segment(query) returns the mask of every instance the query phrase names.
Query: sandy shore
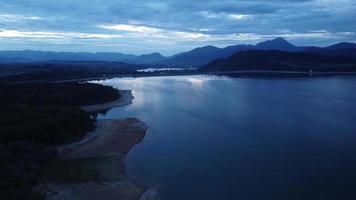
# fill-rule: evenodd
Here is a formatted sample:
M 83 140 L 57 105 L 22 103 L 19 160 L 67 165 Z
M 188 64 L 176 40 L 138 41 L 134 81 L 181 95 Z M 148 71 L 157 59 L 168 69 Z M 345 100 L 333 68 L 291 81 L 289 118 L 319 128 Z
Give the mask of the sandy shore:
M 126 175 L 124 159 L 131 147 L 140 142 L 144 138 L 147 127 L 143 122 L 133 118 L 118 120 L 98 120 L 98 128 L 88 136 L 90 138 L 84 138 L 83 142 L 79 142 L 59 147 L 59 157 L 44 168 L 42 174 L 49 190 L 47 199 L 59 200 L 62 199 L 71 199 L 75 200 L 88 199 L 105 199 L 109 200 L 113 199 L 134 200 L 153 200 L 158 199 L 158 193 Z
M 128 118 L 117 120 L 98 120 L 96 124 L 96 129 L 85 136 L 82 140 L 69 144 L 57 147 L 59 154 L 57 158 L 44 167 L 41 171 L 41 175 L 47 187 L 47 200 L 99 200 L 103 199 L 108 200 L 158 200 L 159 196 L 157 190 L 153 188 L 149 188 L 143 184 L 127 176 L 126 173 L 125 159 L 127 154 L 132 147 L 143 140 L 147 129 L 146 125 L 142 122 L 134 118 Z M 120 90 L 121 97 L 116 101 L 95 105 L 81 106 L 82 109 L 88 112 L 95 112 L 109 109 L 113 107 L 123 106 L 132 103 L 133 97 L 130 90 Z
M 81 106 L 81 109 L 88 112 L 96 112 L 110 109 L 114 107 L 118 107 L 128 105 L 132 103 L 132 101 L 134 98 L 131 90 L 120 90 L 120 98 L 114 101 L 101 104 L 91 105 L 87 105 Z
M 76 143 L 59 147 L 58 149 L 60 153 L 59 157 L 65 159 L 69 158 L 90 157 L 88 156 L 95 157 L 117 154 L 119 155 L 123 155 L 127 154 L 131 147 L 140 142 L 145 136 L 145 132 L 147 128 L 145 124 L 134 118 L 126 118 L 128 119 L 116 120 L 99 120 L 96 125 L 97 125 L 96 130 L 89 134 L 84 140 L 86 141 L 84 144 L 80 143 Z

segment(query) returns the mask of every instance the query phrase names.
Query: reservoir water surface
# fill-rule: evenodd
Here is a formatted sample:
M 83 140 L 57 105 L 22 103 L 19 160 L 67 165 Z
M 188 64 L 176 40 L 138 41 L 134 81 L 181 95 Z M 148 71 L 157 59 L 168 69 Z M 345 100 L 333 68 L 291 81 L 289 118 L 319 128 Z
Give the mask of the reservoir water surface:
M 341 77 L 278 79 L 232 78 L 221 76 L 173 76 L 167 77 L 118 78 L 95 82 L 121 89 L 132 90 L 135 97 L 131 105 L 111 109 L 107 113 L 97 116 L 103 119 L 115 119 L 129 117 L 134 117 L 146 123 L 149 128 L 144 141 L 133 148 L 127 158 L 127 170 L 129 175 L 151 186 L 156 186 L 163 200 L 193 200 L 208 199 L 221 200 L 312 199 L 356 199 L 356 77 Z

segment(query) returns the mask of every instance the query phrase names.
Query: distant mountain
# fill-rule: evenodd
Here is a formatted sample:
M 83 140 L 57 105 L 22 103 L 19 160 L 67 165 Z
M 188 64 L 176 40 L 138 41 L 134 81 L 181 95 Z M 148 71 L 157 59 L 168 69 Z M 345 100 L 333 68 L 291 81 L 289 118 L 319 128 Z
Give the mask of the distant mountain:
M 217 59 L 224 59 L 229 57 L 236 53 L 243 51 L 256 50 L 275 50 L 289 52 L 294 52 L 309 53 L 321 55 L 335 56 L 356 57 L 356 44 L 352 43 L 340 43 L 326 47 L 298 46 L 292 44 L 283 38 L 280 37 L 275 39 L 262 42 L 255 45 L 239 45 L 231 46 L 224 48 L 220 48 L 209 46 L 198 48 L 191 51 L 175 55 L 175 56 L 165 58 L 160 62 L 165 64 L 172 65 L 178 67 L 200 67 L 205 65 Z
M 346 49 L 356 49 L 356 44 L 354 43 L 340 42 L 342 43 L 339 43 L 332 45 L 328 47 L 325 48 L 331 50 Z
M 151 54 L 147 54 L 139 56 L 135 57 L 137 58 L 131 59 L 131 62 L 138 64 L 147 64 L 155 62 L 158 62 L 166 57 L 163 56 L 159 53 L 153 53 Z M 130 62 L 130 60 L 127 61 Z
M 213 60 L 222 58 L 226 58 L 239 51 L 253 49 L 253 45 L 237 45 L 235 46 L 229 46 L 225 48 L 219 48 L 214 46 L 210 46 L 200 47 L 187 52 L 182 53 L 169 57 L 167 57 L 159 62 L 159 64 L 163 64 L 176 67 L 199 67 L 207 64 Z
M 255 45 L 236 45 L 220 48 L 213 46 L 208 46 L 196 48 L 190 51 L 177 54 L 169 57 L 165 57 L 158 53 L 147 54 L 138 56 L 133 54 L 113 53 L 86 53 L 76 52 L 78 53 L 68 52 L 28 51 L 0 51 L 0 62 L 7 63 L 31 62 L 56 60 L 71 61 L 95 61 L 118 62 L 123 62 L 148 66 L 151 67 L 180 67 L 184 68 L 195 67 L 201 67 L 217 59 L 224 59 L 228 58 L 234 54 L 242 51 L 257 50 L 276 50 L 288 52 L 299 52 L 331 56 L 339 56 L 356 57 L 356 44 L 343 42 L 327 47 L 296 46 L 281 37 L 275 39 L 262 42 Z
M 356 71 L 356 58 L 336 56 L 326 56 L 296 52 L 286 52 L 275 50 L 251 50 L 247 51 L 239 52 L 226 59 L 220 59 L 216 60 L 201 68 L 202 71 L 228 71 L 251 70 L 268 70 L 295 71 L 307 71 L 311 69 L 318 71 Z
M 204 46 L 206 47 L 202 47 L 191 50 L 191 51 L 178 54 L 174 55 L 175 56 L 168 57 L 160 61 L 159 64 L 163 64 L 172 66 L 177 67 L 193 67 L 200 66 L 205 64 L 210 61 L 209 60 L 223 57 L 221 50 L 219 48 L 212 46 Z
M 214 60 L 223 58 L 227 58 L 235 53 L 242 51 L 251 50 L 278 50 L 282 51 L 295 52 L 300 51 L 305 49 L 307 47 L 301 47 L 295 46 L 290 43 L 282 38 L 275 38 L 277 39 L 270 40 L 253 45 L 241 45 L 229 46 L 225 48 L 218 48 L 213 46 L 209 46 L 197 48 L 191 51 L 175 55 L 171 57 L 168 57 L 159 62 L 161 63 L 178 67 L 199 67 L 205 65 Z
M 272 40 L 268 40 L 263 42 L 261 42 L 255 45 L 254 49 L 263 50 L 277 50 L 290 52 L 294 52 L 299 51 L 305 49 L 305 47 L 299 47 L 294 45 L 290 43 L 286 40 L 280 37 L 277 38 Z
M 4 62 L 6 63 L 13 62 L 11 63 L 18 62 L 28 62 L 49 61 L 53 60 L 72 61 L 95 61 L 118 62 L 127 62 L 137 64 L 155 62 L 162 59 L 164 57 L 158 53 L 149 54 L 145 55 L 138 56 L 130 54 L 104 52 L 96 53 L 74 52 L 61 52 L 39 51 L 24 50 L 22 51 L 0 51 L 0 62 Z
M 337 44 L 322 48 L 323 47 L 310 47 L 304 50 L 303 52 L 308 53 L 312 53 L 322 55 L 337 56 L 341 56 L 356 57 L 356 44 L 352 43 L 349 43 L 343 42 Z

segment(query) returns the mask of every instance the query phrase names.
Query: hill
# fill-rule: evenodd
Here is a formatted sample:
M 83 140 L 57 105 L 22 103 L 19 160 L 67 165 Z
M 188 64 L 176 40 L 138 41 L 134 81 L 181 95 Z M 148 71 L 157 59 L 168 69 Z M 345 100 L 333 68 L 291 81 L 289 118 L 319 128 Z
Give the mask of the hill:
M 340 42 L 342 43 L 335 44 L 324 48 L 318 47 L 310 47 L 304 50 L 303 52 L 308 53 L 312 53 L 322 55 L 337 56 L 341 56 L 356 57 L 356 44 L 352 43 Z
M 316 71 L 356 71 L 356 58 L 337 56 L 324 56 L 320 55 L 296 52 L 286 52 L 275 50 L 253 50 L 249 51 L 245 51 L 237 53 L 230 57 L 226 59 L 220 59 L 216 60 L 201 68 L 202 71 L 228 71 L 251 70 L 258 70 L 267 71 L 271 70 L 286 71 L 308 71 L 312 69 Z
M 90 61 L 113 62 L 124 62 L 133 64 L 144 65 L 148 67 L 166 67 L 197 68 L 205 65 L 217 59 L 225 59 L 238 52 L 250 50 L 276 50 L 288 52 L 299 52 L 316 54 L 320 55 L 339 56 L 356 57 L 356 44 L 343 42 L 326 47 L 302 46 L 296 46 L 283 38 L 279 37 L 274 39 L 261 42 L 254 45 L 234 45 L 223 48 L 219 48 L 214 46 L 207 46 L 196 48 L 192 50 L 167 57 L 165 57 L 158 53 L 154 53 L 142 55 L 138 55 L 118 53 L 96 53 L 74 52 L 60 52 L 38 51 L 32 51 L 28 50 L 22 51 L 0 51 L 0 62 L 5 63 L 24 63 L 44 61 L 48 62 L 53 60 L 64 61 Z
M 225 59 L 231 56 L 236 53 L 243 51 L 254 50 L 275 50 L 289 52 L 293 52 L 308 53 L 322 55 L 335 56 L 356 57 L 356 44 L 343 42 L 326 47 L 301 46 L 297 46 L 292 44 L 283 38 L 279 37 L 274 39 L 261 42 L 255 45 L 236 45 L 230 46 L 223 48 L 218 48 L 213 46 L 209 46 L 197 48 L 187 52 L 168 57 L 167 57 L 158 63 L 169 65 L 176 67 L 200 67 L 206 65 L 211 62 L 217 59 Z
M 50 61 L 54 60 L 67 61 L 92 61 L 115 62 L 125 62 L 137 64 L 142 64 L 154 62 L 159 60 L 163 58 L 162 54 L 156 53 L 150 54 L 137 56 L 132 54 L 127 54 L 111 52 L 87 53 L 89 52 L 62 52 L 40 51 L 25 50 L 21 51 L 0 51 L 0 62 L 5 63 L 25 63 L 29 62 Z

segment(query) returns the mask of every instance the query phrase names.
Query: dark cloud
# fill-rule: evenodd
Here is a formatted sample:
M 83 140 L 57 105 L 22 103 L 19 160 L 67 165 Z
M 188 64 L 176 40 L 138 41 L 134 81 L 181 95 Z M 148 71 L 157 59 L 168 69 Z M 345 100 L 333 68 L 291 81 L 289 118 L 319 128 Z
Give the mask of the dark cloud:
M 164 1 L 136 0 L 60 0 L 1 0 L 0 5 L 0 41 L 3 49 L 18 48 L 36 48 L 40 49 L 57 48 L 58 50 L 115 51 L 145 53 L 153 51 L 159 51 L 169 54 L 192 48 L 196 46 L 212 44 L 221 46 L 239 43 L 253 43 L 276 36 L 283 36 L 298 44 L 303 44 L 307 43 L 325 45 L 340 41 L 355 41 L 356 19 L 356 0 L 253 0 L 249 1 L 239 0 L 168 0 Z

